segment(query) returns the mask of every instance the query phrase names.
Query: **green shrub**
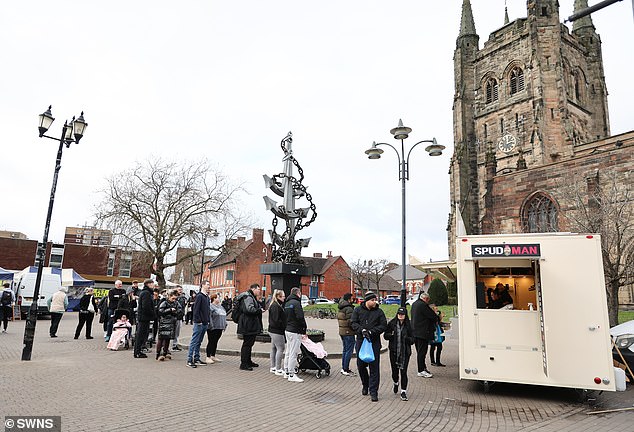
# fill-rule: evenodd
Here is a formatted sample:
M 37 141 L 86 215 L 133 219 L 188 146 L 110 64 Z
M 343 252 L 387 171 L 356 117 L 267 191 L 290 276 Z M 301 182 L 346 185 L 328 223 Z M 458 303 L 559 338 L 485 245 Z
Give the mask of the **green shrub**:
M 448 302 L 448 294 L 447 289 L 443 282 L 440 279 L 436 278 L 431 282 L 428 292 L 430 298 L 430 302 L 438 306 L 446 305 Z

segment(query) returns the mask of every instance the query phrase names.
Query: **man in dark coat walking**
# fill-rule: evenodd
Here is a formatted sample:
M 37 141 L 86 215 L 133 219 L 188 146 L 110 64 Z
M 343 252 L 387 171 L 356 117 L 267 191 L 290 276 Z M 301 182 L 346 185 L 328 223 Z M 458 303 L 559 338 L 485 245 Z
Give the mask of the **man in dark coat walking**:
M 430 296 L 427 293 L 421 292 L 418 299 L 412 304 L 411 313 L 412 317 L 411 321 L 413 333 L 417 354 L 417 376 L 428 378 L 434 376 L 428 371 L 425 360 L 428 350 L 429 342 L 434 339 L 434 332 L 439 319 L 438 315 L 433 311 L 429 305 Z
M 260 366 L 252 360 L 252 348 L 255 342 L 257 335 L 261 333 L 263 329 L 262 320 L 262 308 L 259 299 L 261 292 L 259 284 L 252 284 L 248 291 L 238 296 L 237 303 L 237 307 L 240 307 L 240 314 L 238 322 L 237 333 L 243 336 L 243 341 L 241 349 L 241 355 L 240 370 L 252 371 L 254 367 Z
M 357 367 L 359 376 L 362 382 L 362 395 L 366 395 L 369 393 L 373 402 L 378 401 L 378 389 L 380 381 L 380 355 L 381 343 L 380 336 L 387 328 L 387 321 L 384 313 L 379 307 L 376 294 L 368 292 L 360 306 L 354 309 L 350 322 L 352 328 L 356 334 L 356 351 L 358 354 L 364 339 L 368 339 L 372 344 L 375 361 L 368 363 L 364 362 L 357 357 Z
M 155 283 L 152 279 L 146 279 L 142 290 L 140 291 L 138 299 L 138 315 L 137 328 L 134 349 L 134 358 L 147 358 L 147 355 L 141 351 L 146 343 L 148 338 L 150 326 L 150 322 L 155 320 L 156 318 L 155 310 L 153 302 L 153 291 Z

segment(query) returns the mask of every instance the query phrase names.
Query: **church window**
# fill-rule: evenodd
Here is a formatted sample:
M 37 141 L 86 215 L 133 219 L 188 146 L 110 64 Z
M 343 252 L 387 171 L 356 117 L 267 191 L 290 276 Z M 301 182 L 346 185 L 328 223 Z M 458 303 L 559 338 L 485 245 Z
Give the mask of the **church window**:
M 510 94 L 512 95 L 524 90 L 524 77 L 522 69 L 516 67 L 511 71 L 510 78 Z
M 500 118 L 500 134 L 501 136 L 504 132 L 504 119 L 502 118 Z
M 484 138 L 487 138 L 488 134 L 487 125 L 485 122 L 484 127 Z
M 486 86 L 486 103 L 490 103 L 498 100 L 498 84 L 496 80 L 492 78 L 487 81 Z
M 553 201 L 546 195 L 539 193 L 532 197 L 525 205 L 522 217 L 522 223 L 524 232 L 554 232 L 558 231 L 558 225 L 557 221 L 558 215 L 557 207 Z

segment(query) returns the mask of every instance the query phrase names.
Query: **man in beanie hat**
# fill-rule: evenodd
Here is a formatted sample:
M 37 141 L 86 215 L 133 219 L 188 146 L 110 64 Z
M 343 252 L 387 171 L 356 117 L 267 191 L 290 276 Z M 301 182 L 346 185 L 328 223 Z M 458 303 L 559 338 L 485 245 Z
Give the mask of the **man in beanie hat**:
M 362 384 L 362 395 L 370 394 L 373 402 L 378 401 L 378 390 L 380 379 L 380 350 L 381 346 L 380 335 L 387 329 L 387 321 L 384 313 L 379 307 L 376 294 L 369 292 L 364 295 L 364 302 L 354 310 L 351 319 L 351 326 L 357 336 L 356 345 L 356 352 L 358 353 L 365 337 L 372 343 L 375 360 L 369 363 L 363 362 L 357 357 L 357 368 Z

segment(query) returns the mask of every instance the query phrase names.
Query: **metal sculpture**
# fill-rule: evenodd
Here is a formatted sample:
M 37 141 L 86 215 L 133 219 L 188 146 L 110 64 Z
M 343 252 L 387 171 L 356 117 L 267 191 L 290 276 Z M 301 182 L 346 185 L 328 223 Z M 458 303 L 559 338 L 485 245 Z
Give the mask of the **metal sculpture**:
M 279 205 L 271 198 L 264 196 L 266 208 L 274 214 L 272 222 L 273 229 L 269 231 L 272 244 L 272 262 L 302 264 L 301 249 L 308 246 L 310 238 L 296 240 L 295 237 L 300 230 L 307 227 L 315 220 L 317 215 L 316 208 L 311 196 L 302 183 L 304 176 L 301 166 L 293 156 L 292 147 L 292 134 L 290 131 L 281 142 L 281 147 L 284 153 L 283 161 L 284 165 L 283 172 L 272 176 L 264 175 L 265 185 L 274 193 L 283 198 L 283 204 Z M 283 233 L 277 233 L 279 219 L 284 219 L 286 227 Z M 300 199 L 306 200 L 310 204 L 306 207 L 296 207 L 296 201 Z M 299 179 L 293 176 L 293 167 L 297 168 Z

